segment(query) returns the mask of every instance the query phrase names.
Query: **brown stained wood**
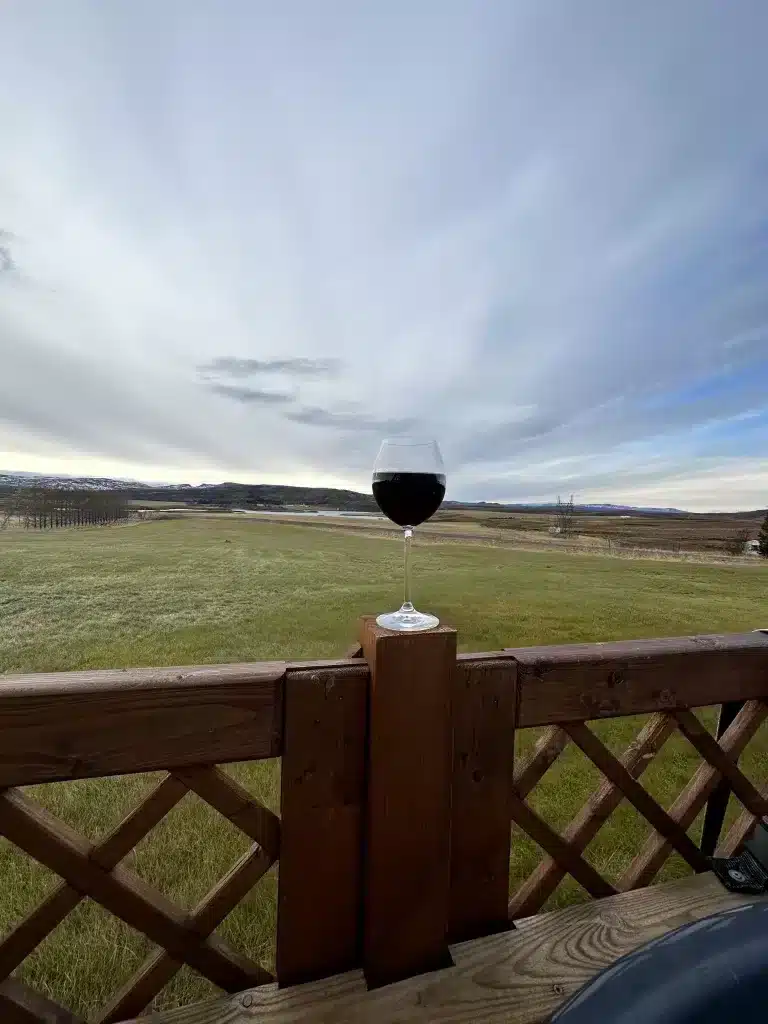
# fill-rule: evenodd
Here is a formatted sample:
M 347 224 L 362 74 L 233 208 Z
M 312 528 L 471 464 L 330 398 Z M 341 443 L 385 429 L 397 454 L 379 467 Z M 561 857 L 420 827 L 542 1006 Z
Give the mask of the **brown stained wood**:
M 743 634 L 721 635 L 508 649 L 518 663 L 519 709 L 518 728 L 715 704 L 727 700 L 748 700 L 765 696 L 768 661 L 768 636 L 757 631 Z
M 515 765 L 514 774 L 514 788 L 520 798 L 525 799 L 540 781 L 568 744 L 569 738 L 566 732 L 559 726 L 550 726 L 542 732 L 531 751 Z
M 264 806 L 241 785 L 217 767 L 204 768 L 193 768 L 174 770 L 174 776 L 252 839 L 259 843 L 274 861 L 278 856 L 280 845 L 280 819 L 270 810 Z
M 749 838 L 757 822 L 762 820 L 768 825 L 768 819 L 757 817 L 745 808 L 735 820 L 728 832 L 723 838 L 717 848 L 715 856 L 719 858 L 727 858 L 733 856 L 740 851 L 745 840 Z M 768 797 L 768 786 L 763 786 L 763 795 Z
M 719 771 L 720 775 L 729 782 L 732 790 L 737 797 L 751 813 L 758 817 L 768 814 L 768 801 L 750 781 L 742 773 L 733 759 L 724 752 L 721 746 L 701 723 L 693 712 L 686 710 L 677 710 L 673 715 L 681 731 L 706 761 Z
M 563 840 L 576 850 L 582 853 L 622 801 L 624 795 L 609 779 L 603 778 L 597 789 L 585 803 L 579 812 L 563 833 Z M 567 873 L 552 857 L 540 862 L 528 878 L 523 882 L 510 901 L 509 912 L 512 919 L 527 916 L 538 912 L 555 890 Z M 621 762 L 633 778 L 639 778 L 675 729 L 674 723 L 665 714 L 657 714 L 651 718 L 621 756 Z
M 447 940 L 450 885 L 450 849 L 452 754 L 451 704 L 456 666 L 456 631 L 447 627 L 413 634 L 389 632 L 370 619 L 362 621 L 361 638 L 370 670 L 368 787 L 363 954 L 364 971 L 369 985 L 377 986 L 450 964 Z
M 360 1024 L 510 1024 L 544 1024 L 564 1001 L 617 959 L 681 926 L 719 912 L 735 909 L 755 899 L 728 893 L 713 875 L 709 873 L 521 920 L 515 930 L 452 946 L 455 967 L 366 992 L 360 972 L 351 972 L 306 986 L 280 990 L 274 984 L 199 1005 L 153 1014 L 152 1024 L 296 1024 Z
M 691 826 L 721 777 L 719 772 L 708 763 L 702 763 L 689 783 L 678 796 L 667 812 L 686 830 Z M 623 875 L 619 883 L 620 890 L 636 889 L 648 885 L 658 872 L 672 851 L 672 847 L 660 836 L 654 832 L 649 838 Z M 765 718 L 768 710 L 760 700 L 754 700 L 747 703 L 720 740 L 723 752 L 734 759 L 738 758 Z
M 516 686 L 510 680 L 509 668 L 500 661 L 477 666 L 459 665 L 455 677 L 453 695 L 454 738 L 451 822 L 451 875 L 448 937 L 450 941 L 458 941 L 507 929 L 509 925 L 507 910 L 511 829 L 510 789 L 512 784 L 516 705 Z
M 0 984 L 0 1021 L 4 1024 L 82 1024 L 81 1019 L 46 997 L 31 989 L 17 978 L 10 978 Z
M 707 871 L 710 863 L 677 822 L 662 808 L 592 732 L 584 723 L 570 723 L 564 726 L 573 741 L 601 772 L 622 792 L 624 796 L 668 842 L 695 871 Z
M 257 843 L 238 861 L 191 914 L 195 929 L 201 937 L 207 937 L 246 896 L 274 862 Z M 174 959 L 165 951 L 159 950 L 149 956 L 137 973 L 132 977 L 103 1009 L 96 1019 L 96 1024 L 115 1024 L 142 1011 L 182 967 L 182 963 Z M 274 980 L 267 970 L 262 970 L 262 984 Z
M 107 872 L 92 859 L 94 845 L 16 790 L 0 793 L 0 833 L 35 859 L 62 877 L 74 889 L 90 897 L 131 926 L 227 991 L 236 990 L 261 979 L 261 968 L 232 951 L 218 938 L 201 939 L 190 916 L 130 871 L 120 865 Z
M 285 686 L 285 738 L 281 772 L 281 849 L 276 958 L 278 982 L 284 986 L 328 976 L 362 963 L 362 891 L 367 702 L 369 671 L 365 661 L 331 671 L 288 668 Z
M 616 890 L 573 848 L 567 843 L 534 811 L 513 792 L 511 800 L 513 821 L 549 855 L 555 860 L 585 888 L 588 893 L 596 898 L 615 894 Z
M 124 858 L 179 801 L 186 794 L 186 787 L 168 775 L 157 784 L 144 800 L 125 817 L 92 851 L 91 858 L 108 872 Z M 63 882 L 58 886 L 0 942 L 0 979 L 8 976 L 78 904 L 84 896 Z
M 273 757 L 281 753 L 283 662 L 253 664 L 16 676 L 0 677 L 0 787 L 164 769 L 171 765 L 189 765 Z

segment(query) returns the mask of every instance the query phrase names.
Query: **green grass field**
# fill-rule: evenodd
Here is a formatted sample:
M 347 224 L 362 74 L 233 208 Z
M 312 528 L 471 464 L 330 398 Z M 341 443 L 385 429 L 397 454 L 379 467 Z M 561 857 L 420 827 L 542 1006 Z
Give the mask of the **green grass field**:
M 357 616 L 397 606 L 400 597 L 401 545 L 395 540 L 340 531 L 220 517 L 48 532 L 0 531 L 0 672 L 338 656 L 354 638 Z M 767 624 L 768 569 L 528 552 L 486 545 L 431 542 L 415 552 L 415 601 L 458 627 L 462 650 L 490 650 L 504 646 L 747 630 Z M 102 1004 L 141 964 L 149 943 L 87 899 L 28 959 L 20 973 L 34 985 L 83 1015 Z M 196 798 L 187 797 L 129 858 L 130 867 L 175 900 L 193 906 L 246 848 L 246 840 Z M 149 775 L 35 787 L 34 797 L 93 840 L 114 825 L 153 782 Z M 570 747 L 533 794 L 531 802 L 555 828 L 563 828 L 596 784 L 599 775 Z M 0 839 L 0 934 L 8 930 L 56 883 L 53 876 Z M 232 943 L 268 965 L 273 954 L 276 880 L 272 872 L 218 930 Z M 587 850 L 587 858 L 609 878 L 617 879 L 649 830 L 624 804 Z M 667 806 L 688 780 L 700 760 L 684 740 L 673 737 L 642 779 L 652 793 Z M 229 769 L 267 804 L 279 810 L 279 766 L 264 762 Z M 212 990 L 185 968 L 160 998 L 163 1006 L 192 1000 Z M 534 843 L 515 835 L 510 875 L 513 885 L 525 877 L 541 856 Z M 634 719 L 601 723 L 599 731 L 613 749 L 622 749 L 642 724 Z M 768 745 L 758 736 L 741 761 L 754 779 L 768 780 Z M 583 897 L 576 883 L 564 882 L 550 902 L 558 906 Z M 671 857 L 662 877 L 676 877 L 685 867 Z M 535 739 L 530 732 L 517 738 L 521 750 Z

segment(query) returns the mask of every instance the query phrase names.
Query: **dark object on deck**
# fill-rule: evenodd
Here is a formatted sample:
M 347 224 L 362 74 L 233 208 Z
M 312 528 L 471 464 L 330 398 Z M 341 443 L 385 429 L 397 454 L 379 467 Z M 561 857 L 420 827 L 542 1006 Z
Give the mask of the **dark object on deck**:
M 742 894 L 757 895 L 768 891 L 768 827 L 762 822 L 757 825 L 753 836 L 745 844 L 745 848 L 739 855 L 729 858 L 712 859 L 712 869 L 719 879 L 729 891 Z
M 682 927 L 624 957 L 597 977 L 570 1000 L 551 1019 L 551 1024 L 593 1024 L 600 1021 L 621 1024 L 721 1024 L 728 1021 L 755 1021 L 763 1019 L 768 993 L 768 903 L 756 903 L 725 912 Z

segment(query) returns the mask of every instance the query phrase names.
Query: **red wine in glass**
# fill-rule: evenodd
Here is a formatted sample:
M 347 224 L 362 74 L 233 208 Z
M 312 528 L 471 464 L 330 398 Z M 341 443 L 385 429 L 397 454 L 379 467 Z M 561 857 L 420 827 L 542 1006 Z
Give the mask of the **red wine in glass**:
M 438 445 L 435 441 L 421 442 L 403 439 L 383 441 L 374 467 L 372 488 L 375 500 L 385 516 L 404 530 L 405 546 L 405 598 L 402 607 L 396 612 L 381 615 L 376 619 L 379 625 L 398 631 L 418 631 L 433 628 L 440 623 L 435 616 L 416 611 L 410 598 L 410 553 L 413 528 L 428 520 L 438 509 L 444 497 L 446 484 L 444 469 Z

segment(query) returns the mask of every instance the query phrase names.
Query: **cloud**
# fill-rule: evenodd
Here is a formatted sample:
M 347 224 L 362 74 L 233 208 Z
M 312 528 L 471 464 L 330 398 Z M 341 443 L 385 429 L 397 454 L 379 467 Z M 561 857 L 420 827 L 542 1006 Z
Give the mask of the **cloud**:
M 220 384 L 210 384 L 209 390 L 219 395 L 235 400 L 244 404 L 260 404 L 273 405 L 287 403 L 293 401 L 293 396 L 287 393 L 266 391 L 243 386 Z
M 393 419 L 378 419 L 360 412 L 346 411 L 333 411 L 320 408 L 305 407 L 293 412 L 287 412 L 284 417 L 295 422 L 313 426 L 317 426 L 349 431 L 374 431 L 395 434 L 402 433 L 412 428 L 415 422 L 413 418 Z
M 118 463 L 150 478 L 326 480 L 367 488 L 378 437 L 404 429 L 441 440 L 451 497 L 542 501 L 572 490 L 583 500 L 636 500 L 695 507 L 752 505 L 768 477 L 760 462 L 768 443 L 768 144 L 760 99 L 768 90 L 766 4 L 684 0 L 668 5 L 526 0 L 481 6 L 466 0 L 361 5 L 342 0 L 329 11 L 308 0 L 270 6 L 223 0 L 213 22 L 202 9 L 137 2 L 65 10 L 53 0 L 6 11 L 0 41 L 0 207 L 7 236 L 0 237 L 0 451 L 7 460 L 50 458 L 50 471 Z M 7 274 L 9 257 L 24 269 Z
M 202 375 L 219 374 L 237 378 L 244 378 L 261 374 L 282 374 L 304 378 L 336 376 L 341 368 L 339 359 L 319 358 L 292 358 L 267 360 L 226 356 L 216 358 L 206 364 L 201 365 L 198 370 Z

